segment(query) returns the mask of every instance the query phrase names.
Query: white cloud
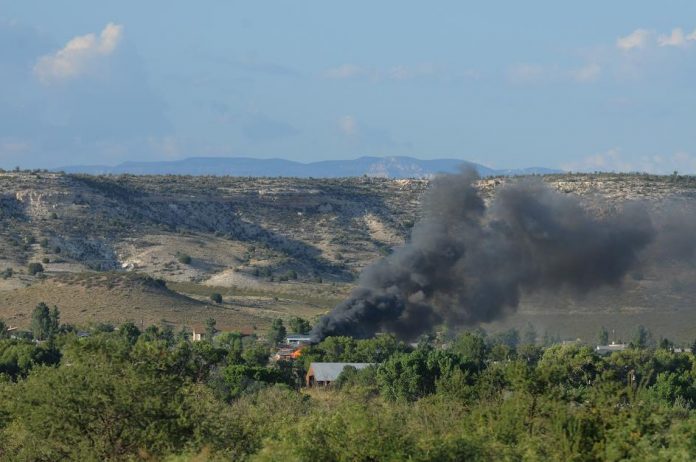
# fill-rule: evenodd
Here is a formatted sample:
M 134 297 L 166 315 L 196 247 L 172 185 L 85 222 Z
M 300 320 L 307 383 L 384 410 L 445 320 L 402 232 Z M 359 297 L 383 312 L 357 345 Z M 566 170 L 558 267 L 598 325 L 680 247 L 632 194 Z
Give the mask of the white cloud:
M 436 66 L 430 63 L 424 63 L 410 66 L 404 65 L 398 65 L 386 68 L 366 67 L 348 63 L 332 68 L 326 69 L 323 73 L 324 78 L 340 80 L 351 79 L 368 79 L 374 81 L 404 81 L 437 76 L 438 72 Z
M 582 67 L 575 69 L 564 69 L 556 65 L 548 66 L 530 63 L 524 63 L 513 66 L 508 69 L 507 77 L 510 82 L 516 84 L 532 84 L 555 83 L 573 81 L 583 83 L 593 82 L 599 79 L 602 72 L 602 68 L 597 62 L 591 62 Z
M 339 119 L 338 123 L 338 127 L 340 131 L 344 134 L 348 136 L 353 136 L 357 134 L 358 130 L 357 122 L 354 117 L 349 115 L 345 115 Z
M 661 35 L 657 38 L 659 46 L 684 46 L 687 42 L 687 38 L 681 28 L 674 28 L 670 35 Z
M 418 65 L 409 67 L 403 65 L 395 66 L 389 69 L 386 74 L 388 79 L 397 80 L 408 80 L 416 78 L 432 76 L 436 74 L 436 70 L 435 65 L 428 63 Z
M 25 153 L 31 150 L 31 145 L 28 141 L 19 139 L 0 139 L 0 155 L 11 155 Z
M 630 50 L 636 48 L 642 48 L 646 47 L 653 34 L 654 33 L 650 31 L 645 29 L 637 29 L 630 34 L 624 37 L 620 37 L 616 42 L 616 46 L 620 49 L 625 50 Z
M 527 63 L 523 63 L 514 66 L 508 70 L 508 79 L 514 83 L 536 83 L 547 79 L 551 73 L 549 69 L 547 69 L 540 65 Z
M 564 170 L 588 172 L 598 171 L 611 172 L 643 172 L 657 174 L 669 174 L 675 171 L 687 174 L 696 173 L 696 156 L 680 151 L 670 155 L 657 154 L 648 156 L 632 157 L 624 155 L 619 148 L 613 148 L 605 152 L 591 155 L 578 162 L 568 164 L 563 166 Z
M 52 54 L 39 58 L 34 68 L 34 74 L 44 83 L 73 79 L 85 74 L 102 58 L 111 55 L 117 48 L 123 34 L 123 27 L 109 22 L 98 36 L 92 33 L 71 39 L 63 48 Z
M 575 81 L 582 82 L 591 82 L 596 81 L 599 77 L 601 73 L 601 66 L 596 63 L 591 63 L 583 67 L 570 72 Z
M 694 31 L 685 38 L 690 41 L 696 41 L 696 29 L 694 29 Z
M 361 77 L 367 75 L 368 73 L 365 69 L 359 66 L 351 64 L 344 64 L 335 68 L 331 68 L 324 71 L 324 77 L 331 79 L 348 79 L 357 77 Z

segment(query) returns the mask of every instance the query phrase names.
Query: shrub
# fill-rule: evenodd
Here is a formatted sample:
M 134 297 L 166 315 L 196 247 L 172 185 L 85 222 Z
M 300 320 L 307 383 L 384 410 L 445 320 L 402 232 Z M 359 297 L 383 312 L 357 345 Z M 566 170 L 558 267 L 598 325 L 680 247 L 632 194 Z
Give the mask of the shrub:
M 44 264 L 46 264 L 50 263 L 50 259 L 48 257 L 44 257 L 42 260 L 43 265 Z
M 223 302 L 223 298 L 221 294 L 219 293 L 213 293 L 210 295 L 210 299 L 214 302 L 218 304 L 220 304 Z
M 190 255 L 183 253 L 178 253 L 177 255 L 177 259 L 179 263 L 188 265 L 192 263 L 192 258 Z
M 28 266 L 28 270 L 29 274 L 33 276 L 44 271 L 44 266 L 40 263 L 34 262 L 36 263 L 30 263 Z

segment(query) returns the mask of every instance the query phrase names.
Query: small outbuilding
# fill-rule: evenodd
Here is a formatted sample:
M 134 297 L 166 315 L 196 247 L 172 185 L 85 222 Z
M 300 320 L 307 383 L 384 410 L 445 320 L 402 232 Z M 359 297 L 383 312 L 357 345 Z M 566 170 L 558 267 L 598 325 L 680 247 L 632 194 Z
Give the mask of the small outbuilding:
M 336 380 L 346 367 L 350 366 L 359 370 L 374 365 L 374 363 L 332 363 L 312 362 L 306 376 L 306 384 L 308 387 L 323 386 L 327 386 Z
M 285 343 L 289 345 L 296 347 L 301 345 L 310 344 L 312 341 L 312 336 L 304 334 L 289 334 L 286 336 Z
M 595 347 L 595 352 L 600 355 L 607 355 L 619 351 L 623 351 L 628 348 L 628 344 L 617 344 L 612 342 L 611 344 L 607 345 L 599 345 Z

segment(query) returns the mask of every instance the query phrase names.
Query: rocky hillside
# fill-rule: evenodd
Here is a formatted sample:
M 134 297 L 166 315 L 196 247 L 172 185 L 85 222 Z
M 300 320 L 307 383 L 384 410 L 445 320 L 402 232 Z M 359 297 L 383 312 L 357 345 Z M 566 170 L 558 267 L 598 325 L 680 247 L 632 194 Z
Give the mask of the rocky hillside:
M 164 279 L 201 282 L 211 280 L 217 286 L 289 277 L 303 280 L 324 279 L 348 282 L 366 265 L 403 241 L 418 217 L 420 197 L 427 187 L 427 180 L 392 180 L 372 178 L 326 179 L 273 179 L 221 177 L 151 176 L 91 176 L 44 173 L 5 173 L 0 175 L 0 268 L 22 269 L 30 262 L 48 261 L 47 270 L 55 272 L 92 270 L 136 269 Z M 543 179 L 562 192 L 579 195 L 591 205 L 599 197 L 607 198 L 610 205 L 643 198 L 655 206 L 666 200 L 692 200 L 696 194 L 696 179 L 689 177 L 602 174 L 598 175 L 548 175 Z M 505 176 L 481 180 L 480 187 L 488 198 L 506 181 L 520 181 Z
M 370 260 L 403 240 L 417 213 L 419 197 L 428 183 L 415 180 L 392 181 L 377 179 L 314 180 L 254 179 L 224 177 L 127 176 L 100 177 L 39 173 L 13 173 L 0 176 L 0 219 L 3 225 L 0 245 L 0 266 L 22 268 L 28 263 L 49 258 L 49 271 L 72 271 L 90 269 L 139 269 L 167 279 L 201 281 L 213 276 L 218 283 L 224 283 L 226 278 L 245 280 L 291 277 L 348 280 Z
M 421 196 L 428 186 L 428 180 L 392 180 L 377 178 L 311 179 L 170 176 L 92 176 L 37 172 L 0 173 L 0 267 L 3 304 L 19 306 L 23 291 L 41 283 L 41 295 L 54 283 L 65 292 L 72 281 L 66 275 L 103 271 L 130 271 L 181 285 L 193 300 L 165 300 L 167 293 L 156 292 L 160 306 L 205 303 L 209 290 L 243 289 L 263 298 L 270 319 L 279 300 L 287 299 L 287 313 L 302 305 L 305 314 L 321 313 L 350 289 L 354 277 L 367 265 L 404 241 L 418 216 Z M 692 203 L 696 198 L 696 177 L 603 174 L 589 175 L 565 174 L 540 177 L 554 188 L 569 194 L 577 194 L 600 214 L 626 200 L 643 200 L 658 208 L 666 201 Z M 640 289 L 655 284 L 648 273 L 632 280 L 630 304 L 634 312 L 649 309 L 657 300 Z M 662 285 L 677 284 L 681 287 L 675 309 L 684 310 L 695 302 L 683 273 Z M 488 200 L 501 185 L 521 178 L 495 177 L 480 180 L 479 186 Z M 563 301 L 534 298 L 526 301 L 521 312 L 536 313 L 550 305 L 567 306 Z M 622 304 L 614 293 L 591 302 L 605 311 Z M 28 263 L 42 263 L 44 274 L 28 275 Z M 229 299 L 236 309 L 251 309 L 247 301 Z M 83 297 L 83 304 L 76 308 L 73 315 L 78 319 L 90 297 Z

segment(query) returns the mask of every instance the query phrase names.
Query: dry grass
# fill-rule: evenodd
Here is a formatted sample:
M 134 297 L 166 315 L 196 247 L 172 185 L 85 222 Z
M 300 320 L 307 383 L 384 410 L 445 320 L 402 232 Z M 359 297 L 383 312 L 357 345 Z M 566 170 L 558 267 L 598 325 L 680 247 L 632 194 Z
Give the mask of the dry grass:
M 217 305 L 192 298 L 158 286 L 150 281 L 129 277 L 116 277 L 112 274 L 92 275 L 80 275 L 71 278 L 53 279 L 37 282 L 27 287 L 12 290 L 0 291 L 0 318 L 5 319 L 10 325 L 25 328 L 29 326 L 33 308 L 40 302 L 58 306 L 61 312 L 61 322 L 82 325 L 104 322 L 119 324 L 129 320 L 145 326 L 152 324 L 169 323 L 175 326 L 202 326 L 208 318 L 215 318 L 221 330 L 235 330 L 247 332 L 265 329 L 271 320 L 267 315 L 257 315 L 248 307 L 241 307 L 230 304 Z
M 344 297 L 349 289 L 347 285 L 293 283 L 273 284 L 259 288 L 213 287 L 190 282 L 164 282 L 143 274 L 131 272 L 86 272 L 78 273 L 55 274 L 45 279 L 26 280 L 25 285 L 9 286 L 0 291 L 0 317 L 13 326 L 28 327 L 33 309 L 40 302 L 58 306 L 61 311 L 62 322 L 81 325 L 104 322 L 119 324 L 129 320 L 144 325 L 167 323 L 175 326 L 202 327 L 208 318 L 215 318 L 219 329 L 249 332 L 264 331 L 275 318 L 287 319 L 297 316 L 314 319 L 327 312 Z M 209 299 L 212 293 L 223 294 L 223 303 L 215 304 Z

